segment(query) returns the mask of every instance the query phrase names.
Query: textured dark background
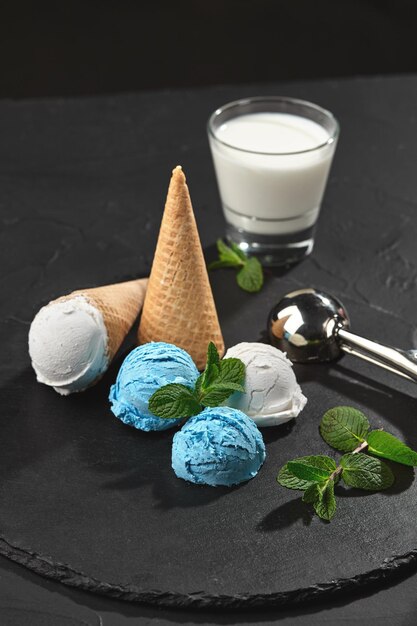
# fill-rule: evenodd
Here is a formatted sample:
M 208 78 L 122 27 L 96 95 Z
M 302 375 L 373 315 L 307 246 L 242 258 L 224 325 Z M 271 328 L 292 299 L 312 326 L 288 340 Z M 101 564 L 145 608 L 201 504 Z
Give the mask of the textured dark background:
M 71 0 L 67 2 L 52 0 L 13 0 L 0 5 L 0 97 L 15 97 L 88 94 L 172 87 L 345 76 L 363 74 L 400 73 L 417 71 L 417 48 L 415 41 L 417 6 L 414 0 L 213 0 Z

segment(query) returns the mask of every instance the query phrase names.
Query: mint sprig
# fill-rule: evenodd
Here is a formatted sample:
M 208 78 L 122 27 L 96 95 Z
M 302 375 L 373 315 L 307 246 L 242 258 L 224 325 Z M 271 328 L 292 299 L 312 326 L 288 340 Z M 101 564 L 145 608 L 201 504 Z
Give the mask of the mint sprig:
M 277 477 L 278 483 L 287 488 L 304 491 L 303 501 L 312 504 L 317 515 L 328 521 L 334 516 L 336 509 L 336 502 L 333 489 L 340 477 L 348 486 L 370 491 L 380 491 L 388 488 L 394 483 L 394 474 L 388 465 L 382 461 L 380 457 L 409 466 L 417 466 L 417 453 L 393 435 L 382 430 L 372 430 L 368 418 L 360 411 L 350 406 L 339 406 L 329 410 L 323 415 L 320 425 L 320 434 L 330 446 L 345 453 L 337 467 L 334 460 L 324 455 L 307 456 L 294 459 L 282 467 Z
M 336 511 L 336 501 L 334 491 L 335 484 L 342 478 L 346 485 L 372 491 L 380 491 L 388 488 L 394 483 L 394 477 L 392 471 L 383 461 L 368 456 L 358 451 L 346 454 L 341 458 L 339 466 L 330 457 L 323 455 L 304 457 L 290 461 L 281 469 L 277 477 L 278 484 L 291 489 L 297 489 L 304 492 L 303 501 L 312 505 L 317 515 L 328 522 L 332 519 Z
M 231 242 L 229 248 L 220 238 L 217 242 L 217 247 L 219 255 L 219 259 L 209 264 L 207 269 L 212 270 L 223 268 L 234 268 L 238 270 L 236 277 L 239 287 L 244 290 L 251 293 L 260 291 L 263 285 L 263 272 L 262 265 L 256 257 L 248 257 L 235 243 Z
M 324 455 L 318 455 L 314 456 L 308 456 L 299 458 L 289 462 L 281 469 L 276 480 L 283 486 L 292 489 L 296 489 L 304 492 L 303 501 L 312 505 L 318 516 L 328 521 L 334 516 L 336 509 L 336 503 L 334 495 L 334 485 L 339 481 L 340 470 L 333 459 Z
M 340 406 L 328 410 L 324 415 L 320 424 L 320 434 L 327 443 L 334 448 L 343 452 L 351 452 L 361 443 L 363 449 L 367 448 L 369 454 L 384 458 L 402 464 L 410 466 L 417 466 L 417 453 L 393 435 L 381 430 L 370 430 L 369 421 L 363 413 L 351 407 Z
M 277 480 L 282 486 L 289 488 L 303 491 L 313 484 L 313 481 L 295 475 L 289 468 L 288 463 L 282 467 L 278 475 Z M 335 461 L 330 457 L 322 455 L 315 455 L 311 456 L 307 456 L 294 459 L 292 463 L 296 464 L 297 463 L 309 466 L 309 467 L 323 470 L 326 472 L 326 476 L 329 477 L 337 468 Z
M 163 419 L 172 419 L 187 418 L 198 414 L 206 407 L 215 407 L 220 405 L 232 394 L 236 392 L 245 392 L 243 385 L 245 374 L 245 367 L 243 362 L 236 358 L 220 359 L 216 346 L 211 341 L 208 347 L 206 365 L 204 372 L 198 378 L 193 388 L 174 383 L 163 386 L 152 394 L 149 400 L 149 410 L 155 415 Z

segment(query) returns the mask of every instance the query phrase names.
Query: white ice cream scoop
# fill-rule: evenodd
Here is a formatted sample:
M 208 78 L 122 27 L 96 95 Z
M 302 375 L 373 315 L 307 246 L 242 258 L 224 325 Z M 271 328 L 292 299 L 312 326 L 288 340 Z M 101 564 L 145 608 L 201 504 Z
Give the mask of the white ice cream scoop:
M 96 382 L 106 370 L 141 309 L 146 291 L 147 279 L 140 279 L 71 293 L 67 296 L 57 299 L 42 307 L 32 322 L 29 333 L 29 352 L 38 381 L 53 387 L 61 396 L 83 390 Z
M 85 297 L 78 296 L 66 301 L 52 303 L 42 308 L 35 317 L 31 325 L 29 335 L 29 351 L 33 366 L 39 382 L 52 386 L 59 393 L 63 395 L 86 388 L 107 369 L 108 362 L 107 347 L 108 341 L 106 328 L 101 312 L 89 303 Z
M 297 416 L 305 406 L 307 399 L 303 394 L 292 369 L 292 364 L 283 352 L 270 345 L 253 342 L 242 342 L 227 350 L 224 358 L 238 358 L 245 364 L 246 370 L 244 386 L 246 393 L 235 393 L 224 404 L 241 410 L 254 420 L 259 427 L 278 425 L 284 423 Z

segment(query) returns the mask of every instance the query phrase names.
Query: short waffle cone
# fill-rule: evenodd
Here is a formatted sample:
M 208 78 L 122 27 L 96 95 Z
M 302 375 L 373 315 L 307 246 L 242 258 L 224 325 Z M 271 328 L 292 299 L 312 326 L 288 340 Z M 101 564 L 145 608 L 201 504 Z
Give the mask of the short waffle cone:
M 224 350 L 224 344 L 195 219 L 185 177 L 179 165 L 173 171 L 168 193 L 138 333 L 139 344 L 154 341 L 165 341 L 176 345 L 186 350 L 192 357 L 199 369 L 203 369 L 205 365 L 208 342 L 213 341 L 222 357 Z
M 148 279 L 139 279 L 120 283 L 113 284 L 95 288 L 77 290 L 68 295 L 58 299 L 58 301 L 68 300 L 76 296 L 84 296 L 88 301 L 92 305 L 101 312 L 108 335 L 107 355 L 110 363 L 124 339 L 135 321 L 142 307 L 145 297 Z

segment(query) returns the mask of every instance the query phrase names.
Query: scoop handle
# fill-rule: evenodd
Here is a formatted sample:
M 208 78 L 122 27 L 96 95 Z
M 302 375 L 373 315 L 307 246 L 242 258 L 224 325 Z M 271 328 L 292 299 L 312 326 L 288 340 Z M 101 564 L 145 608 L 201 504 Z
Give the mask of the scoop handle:
M 417 351 L 403 351 L 365 338 L 355 334 L 339 325 L 335 331 L 336 335 L 339 340 L 339 346 L 345 352 L 356 356 L 381 367 L 414 382 L 417 382 Z

